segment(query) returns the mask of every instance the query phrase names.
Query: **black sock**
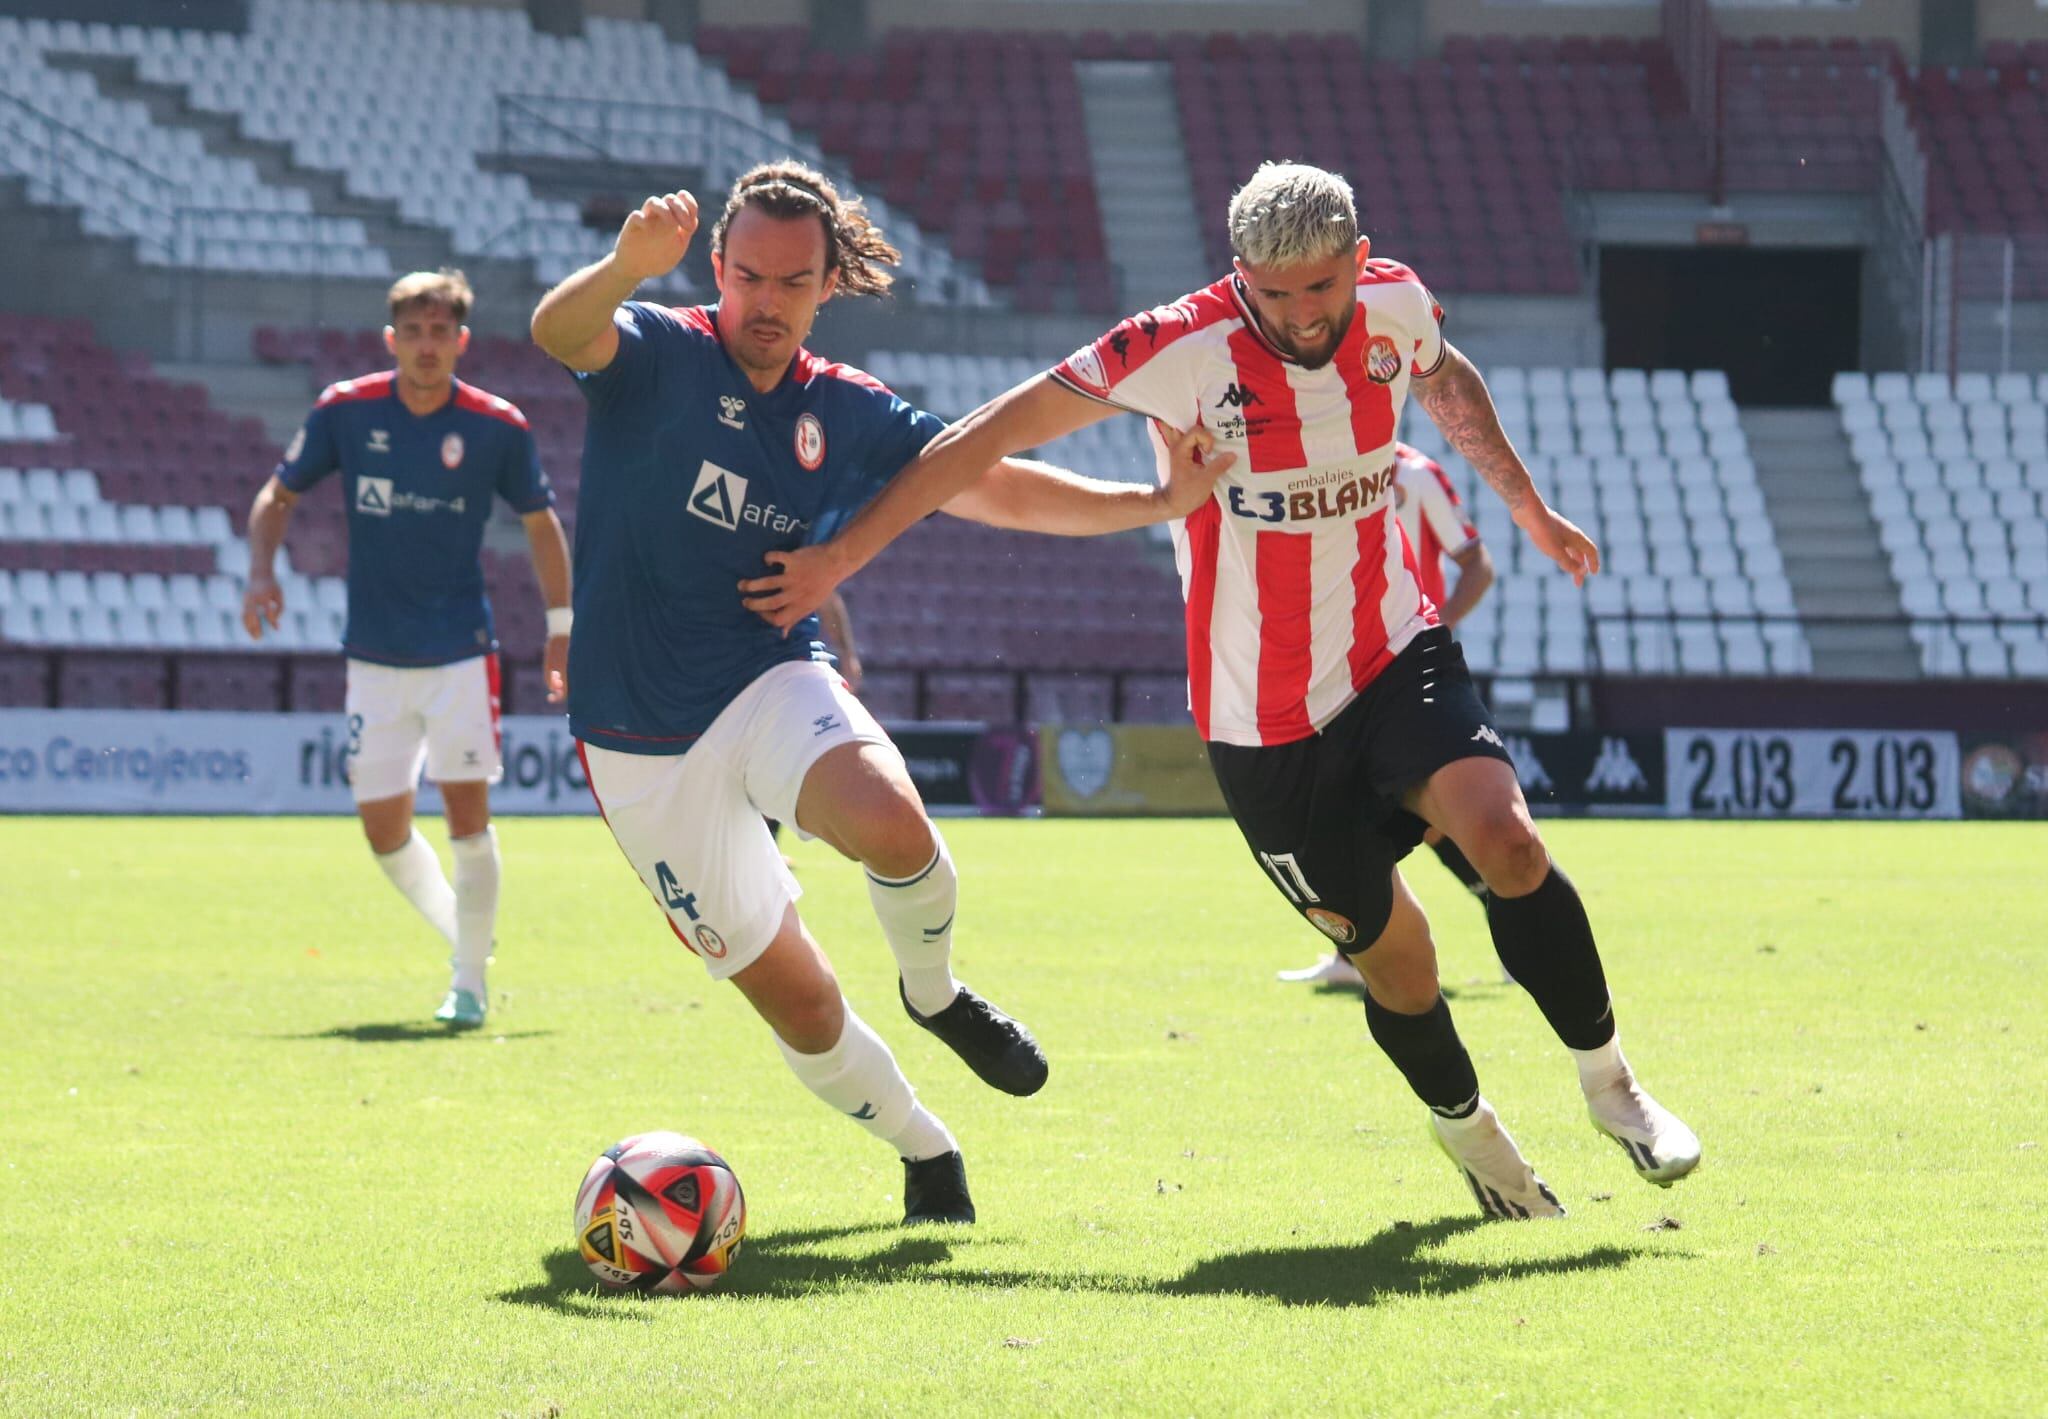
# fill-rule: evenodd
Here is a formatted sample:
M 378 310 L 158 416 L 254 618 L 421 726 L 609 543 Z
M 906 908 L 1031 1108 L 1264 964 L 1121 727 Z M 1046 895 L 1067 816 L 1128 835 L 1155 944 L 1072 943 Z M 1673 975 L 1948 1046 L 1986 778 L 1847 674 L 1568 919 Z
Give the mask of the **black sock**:
M 1481 897 L 1486 896 L 1488 891 L 1483 878 L 1458 846 L 1449 837 L 1441 837 L 1431 847 L 1444 865 L 1468 890 Z
M 1571 1049 L 1594 1049 L 1609 1042 L 1616 1029 L 1604 973 L 1580 895 L 1555 863 L 1537 890 L 1520 897 L 1504 898 L 1494 892 L 1484 899 L 1496 952 L 1517 983 L 1530 993 L 1560 1040 Z
M 1464 1117 L 1477 1102 L 1478 1085 L 1473 1064 L 1455 1029 L 1447 1003 L 1440 994 L 1430 1009 L 1419 1015 L 1400 1014 L 1378 1003 L 1367 991 L 1364 1010 L 1372 1037 L 1406 1078 L 1415 1094 L 1433 1109 L 1448 1117 Z
M 782 826 L 781 822 L 772 818 L 766 818 L 765 821 L 771 833 L 772 839 L 779 843 Z

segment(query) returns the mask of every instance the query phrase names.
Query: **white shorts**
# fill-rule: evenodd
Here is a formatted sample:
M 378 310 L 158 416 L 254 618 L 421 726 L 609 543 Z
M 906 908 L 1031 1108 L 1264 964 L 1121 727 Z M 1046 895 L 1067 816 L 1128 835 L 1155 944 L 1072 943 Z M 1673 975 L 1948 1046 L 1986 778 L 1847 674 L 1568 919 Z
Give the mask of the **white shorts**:
M 683 755 L 640 755 L 579 744 L 590 789 L 616 841 L 682 942 L 703 960 L 712 979 L 727 979 L 757 959 L 773 940 L 786 908 L 802 894 L 765 824 L 768 817 L 794 828 L 798 795 L 809 768 L 827 751 L 846 743 L 890 743 L 886 733 L 849 690 L 837 671 L 823 662 L 797 661 L 780 664 L 752 681 Z
M 354 659 L 347 660 L 346 704 L 349 732 L 349 779 L 354 799 L 359 805 L 415 791 L 423 766 L 436 783 L 481 781 L 494 784 L 503 776 L 500 752 L 500 678 L 498 656 L 489 654 L 448 664 L 425 667 L 395 667 Z

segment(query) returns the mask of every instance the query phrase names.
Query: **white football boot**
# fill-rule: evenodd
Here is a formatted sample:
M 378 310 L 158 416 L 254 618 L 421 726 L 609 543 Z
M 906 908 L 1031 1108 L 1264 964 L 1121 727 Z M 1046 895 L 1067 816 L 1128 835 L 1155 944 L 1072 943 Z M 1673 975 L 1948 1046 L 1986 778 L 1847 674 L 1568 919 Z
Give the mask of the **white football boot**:
M 1333 951 L 1327 957 L 1308 967 L 1278 972 L 1276 977 L 1283 982 L 1323 984 L 1363 988 L 1363 978 L 1352 961 L 1340 952 Z
M 1642 1179 L 1666 1188 L 1691 1172 L 1699 1164 L 1703 1148 L 1691 1129 L 1642 1090 L 1630 1072 L 1587 1094 L 1589 1115 L 1595 1128 L 1621 1146 Z
M 1450 1120 L 1432 1111 L 1431 1122 L 1439 1145 L 1460 1170 L 1482 1210 L 1492 1217 L 1510 1219 L 1565 1216 L 1565 1210 L 1553 1193 L 1534 1172 L 1500 1122 L 1491 1105 L 1481 1098 L 1471 1116 Z

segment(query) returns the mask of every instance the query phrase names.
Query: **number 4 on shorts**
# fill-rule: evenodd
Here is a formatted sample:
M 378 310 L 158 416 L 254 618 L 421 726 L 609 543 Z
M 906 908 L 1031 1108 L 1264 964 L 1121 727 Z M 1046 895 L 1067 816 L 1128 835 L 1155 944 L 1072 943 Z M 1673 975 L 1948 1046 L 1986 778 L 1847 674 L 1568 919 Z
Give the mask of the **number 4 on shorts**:
M 681 910 L 690 921 L 699 919 L 694 907 L 694 894 L 685 892 L 673 872 L 665 861 L 658 861 L 656 865 L 658 890 L 664 905 L 671 910 Z
M 1320 897 L 1309 887 L 1293 853 L 1272 854 L 1260 852 L 1256 855 L 1282 891 L 1290 900 L 1298 905 L 1320 901 Z

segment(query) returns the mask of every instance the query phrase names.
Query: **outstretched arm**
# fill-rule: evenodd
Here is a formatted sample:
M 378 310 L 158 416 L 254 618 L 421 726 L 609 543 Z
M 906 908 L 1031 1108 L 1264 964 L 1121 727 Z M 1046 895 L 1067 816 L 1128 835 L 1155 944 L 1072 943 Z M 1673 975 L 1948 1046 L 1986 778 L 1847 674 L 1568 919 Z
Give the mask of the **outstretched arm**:
M 865 507 L 827 542 L 786 552 L 769 552 L 766 559 L 778 569 L 771 575 L 738 583 L 751 608 L 785 632 L 821 605 L 830 591 L 866 564 L 904 530 L 955 499 L 998 462 L 1025 449 L 1043 445 L 1116 412 L 1113 408 L 1075 393 L 1041 375 L 1002 394 L 944 430 Z
M 536 574 L 548 613 L 549 628 L 544 654 L 544 673 L 549 703 L 559 703 L 567 696 L 568 620 L 572 600 L 570 560 L 565 534 L 553 508 L 545 508 L 522 516 Z
M 1459 350 L 1446 344 L 1444 359 L 1433 374 L 1413 381 L 1417 399 L 1452 447 L 1466 459 L 1509 508 L 1515 521 L 1539 548 L 1579 583 L 1600 569 L 1599 549 L 1585 533 L 1546 505 L 1502 428 L 1485 384 L 1477 369 Z
M 941 509 L 948 514 L 997 527 L 1066 536 L 1093 536 L 1128 530 L 1187 515 L 1210 498 L 1216 479 L 1235 462 L 1235 454 L 1212 454 L 1214 438 L 1208 430 L 1198 428 L 1183 434 L 1167 429 L 1174 451 L 1165 485 L 1137 484 L 1092 478 L 1037 461 L 1004 458 Z

